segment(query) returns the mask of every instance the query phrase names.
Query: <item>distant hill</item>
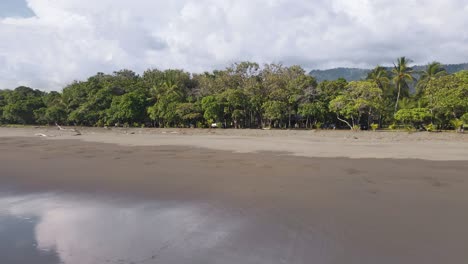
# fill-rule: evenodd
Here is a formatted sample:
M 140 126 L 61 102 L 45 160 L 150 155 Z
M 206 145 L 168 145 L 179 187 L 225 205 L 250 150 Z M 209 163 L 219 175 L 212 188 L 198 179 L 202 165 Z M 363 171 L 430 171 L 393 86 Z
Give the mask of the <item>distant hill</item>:
M 349 68 L 333 68 L 335 69 L 321 70 L 312 70 L 309 74 L 317 79 L 318 83 L 327 80 L 336 80 L 340 78 L 344 78 L 348 81 L 354 81 L 361 80 L 366 78 L 371 69 Z M 442 66 L 450 73 L 454 73 L 463 70 L 468 70 L 468 62 L 463 64 L 452 64 Z M 416 71 L 421 71 L 426 68 L 425 64 L 420 66 L 415 66 L 412 68 Z

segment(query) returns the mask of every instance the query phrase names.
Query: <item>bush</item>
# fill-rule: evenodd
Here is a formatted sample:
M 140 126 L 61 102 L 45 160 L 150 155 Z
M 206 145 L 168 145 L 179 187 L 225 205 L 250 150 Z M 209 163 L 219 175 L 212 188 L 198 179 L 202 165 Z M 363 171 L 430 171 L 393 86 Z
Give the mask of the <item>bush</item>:
M 197 122 L 196 123 L 196 127 L 199 128 L 206 128 L 206 124 L 203 122 L 199 121 Z
M 353 131 L 360 131 L 360 126 L 358 125 L 354 125 L 352 128 Z
M 433 132 L 436 128 L 433 123 L 431 123 L 423 127 L 426 129 L 426 131 L 431 132 Z
M 429 109 L 425 108 L 415 108 L 411 109 L 402 109 L 398 111 L 395 115 L 395 120 L 399 121 L 406 125 L 410 125 L 414 127 L 418 127 L 423 124 L 429 122 L 431 117 L 431 113 Z
M 464 121 L 463 121 L 459 119 L 454 119 L 450 121 L 450 122 L 454 128 L 457 132 L 461 132 L 462 130 L 462 126 L 464 125 Z
M 97 121 L 95 125 L 97 127 L 104 127 L 104 121 L 100 119 L 100 120 Z
M 466 113 L 460 118 L 464 123 L 466 126 L 468 123 L 468 113 Z
M 397 125 L 394 123 L 390 125 L 389 128 L 389 129 L 394 130 L 398 129 L 397 128 Z
M 323 124 L 320 122 L 316 122 L 314 126 L 316 130 L 317 129 L 321 129 L 321 128 Z
M 374 123 L 371 124 L 371 128 L 374 132 L 375 131 L 379 128 L 379 125 Z

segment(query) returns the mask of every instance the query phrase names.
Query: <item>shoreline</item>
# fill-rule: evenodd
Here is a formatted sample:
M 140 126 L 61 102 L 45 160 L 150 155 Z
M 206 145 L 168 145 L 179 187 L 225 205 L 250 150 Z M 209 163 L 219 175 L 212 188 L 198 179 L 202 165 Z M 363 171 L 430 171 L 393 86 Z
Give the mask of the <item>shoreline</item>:
M 123 146 L 173 146 L 202 148 L 240 153 L 279 152 L 300 157 L 318 157 L 333 158 L 338 157 L 356 159 L 368 158 L 385 159 L 411 159 L 449 161 L 468 161 L 468 134 L 418 132 L 414 133 L 402 132 L 341 131 L 291 130 L 238 130 L 208 129 L 187 129 L 119 128 L 106 129 L 102 128 L 77 128 L 82 134 L 78 136 L 69 130 L 61 131 L 55 127 L 25 128 L 10 128 L 0 127 L 0 137 L 39 137 L 46 140 L 55 140 L 74 139 L 86 142 L 117 144 Z

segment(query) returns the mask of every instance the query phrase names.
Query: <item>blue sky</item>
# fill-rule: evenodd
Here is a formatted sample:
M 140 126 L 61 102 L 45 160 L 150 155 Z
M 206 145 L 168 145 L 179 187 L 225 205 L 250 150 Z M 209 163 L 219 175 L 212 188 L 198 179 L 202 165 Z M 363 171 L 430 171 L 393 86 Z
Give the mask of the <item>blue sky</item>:
M 177 68 L 198 72 L 223 68 L 234 62 L 249 60 L 261 63 L 282 63 L 286 65 L 298 64 L 307 70 L 340 67 L 373 67 L 378 64 L 389 65 L 398 57 L 407 56 L 417 64 L 425 64 L 435 60 L 444 63 L 459 63 L 468 61 L 468 0 L 250 0 L 4 0 L 0 0 L 0 89 L 24 85 L 47 90 L 58 90 L 74 80 L 80 80 L 99 72 L 111 73 L 120 69 L 134 69 L 138 74 L 149 68 Z
M 26 0 L 0 0 L 0 17 L 30 17 L 34 15 L 34 13 L 27 5 L 27 4 Z

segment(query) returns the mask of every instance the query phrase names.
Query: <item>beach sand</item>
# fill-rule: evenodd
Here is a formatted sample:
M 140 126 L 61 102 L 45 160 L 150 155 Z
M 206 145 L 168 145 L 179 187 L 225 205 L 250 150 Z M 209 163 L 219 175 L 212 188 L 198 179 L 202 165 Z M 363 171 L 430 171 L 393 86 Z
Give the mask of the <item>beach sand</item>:
M 82 135 L 45 128 L 0 128 L 0 187 L 26 193 L 47 192 L 85 193 L 140 200 L 196 202 L 216 205 L 234 218 L 243 220 L 236 230 L 217 245 L 216 250 L 206 251 L 203 258 L 185 260 L 176 254 L 169 254 L 163 263 L 404 263 L 464 263 L 468 258 L 468 191 L 468 141 L 466 135 L 418 133 L 388 133 L 325 131 L 258 131 L 113 129 L 81 129 Z M 197 250 L 197 242 L 187 246 Z M 40 133 L 47 136 L 30 137 Z
M 81 135 L 77 136 L 71 131 L 60 131 L 56 127 L 20 128 L 0 128 L 0 137 L 43 137 L 49 140 L 58 140 L 77 139 L 88 142 L 105 143 L 110 143 L 128 146 L 186 146 L 243 153 L 263 152 L 286 152 L 290 155 L 310 157 L 381 158 L 437 160 L 468 160 L 468 134 L 452 133 L 448 132 L 440 133 L 417 132 L 413 133 L 403 132 L 374 132 L 368 131 L 354 132 L 350 131 L 314 130 L 239 130 L 207 129 L 162 129 L 114 128 L 110 129 L 98 128 L 77 128 Z

